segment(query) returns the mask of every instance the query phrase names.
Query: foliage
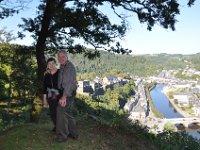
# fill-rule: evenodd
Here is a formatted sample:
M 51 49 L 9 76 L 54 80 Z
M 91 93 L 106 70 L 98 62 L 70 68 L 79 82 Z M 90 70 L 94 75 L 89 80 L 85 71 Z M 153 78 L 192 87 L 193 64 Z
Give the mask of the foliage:
M 160 149 L 172 149 L 174 148 L 179 149 L 179 148 L 183 149 L 183 145 L 188 147 L 189 150 L 192 147 L 187 143 L 191 143 L 194 145 L 194 149 L 198 149 L 198 145 L 191 139 L 184 135 L 176 135 L 176 133 L 164 134 L 164 137 L 160 137 L 159 134 L 157 139 L 154 135 L 147 133 L 147 129 L 139 125 L 129 126 L 129 121 L 126 120 L 126 115 L 121 108 L 120 101 L 122 100 L 126 100 L 132 95 L 134 95 L 135 86 L 133 81 L 131 81 L 123 86 L 115 85 L 113 89 L 109 89 L 104 96 L 99 96 L 99 99 L 94 100 L 89 97 L 80 96 L 76 102 L 77 106 L 74 110 L 77 116 L 92 115 L 97 116 L 101 124 L 107 124 L 110 126 L 120 129 L 125 129 L 129 132 L 137 133 L 139 137 L 140 136 L 146 139 L 159 146 Z M 9 84 L 9 80 L 12 73 L 13 68 L 17 69 L 16 75 L 21 73 L 20 71 L 22 70 L 24 76 L 26 75 L 30 75 L 29 81 L 36 80 L 35 79 L 36 74 L 34 69 L 36 68 L 35 64 L 36 62 L 34 57 L 28 57 L 21 52 L 20 58 L 14 59 L 13 63 L 11 58 L 12 58 L 18 54 L 20 48 L 23 52 L 29 48 L 21 46 L 8 45 L 4 45 L 2 49 L 0 49 L 1 55 L 0 54 L 1 62 L 1 78 L 2 86 L 5 86 L 5 84 Z M 40 113 L 40 108 L 37 106 L 40 106 L 40 101 L 41 100 L 37 99 L 38 102 L 34 101 L 36 107 L 34 109 L 33 113 L 38 114 Z M 121 69 L 117 69 L 116 70 L 114 66 L 112 70 L 107 70 L 107 73 L 114 74 L 119 74 L 123 73 Z M 146 56 L 142 57 L 140 56 L 137 60 L 138 63 L 144 63 L 150 62 Z M 12 85 L 13 90 L 13 95 L 17 95 L 15 92 L 15 83 L 21 82 L 22 78 L 13 80 Z M 15 125 L 15 120 L 12 121 L 13 115 L 10 122 L 7 122 L 8 127 Z M 118 55 L 112 55 L 111 59 L 117 56 L 119 59 L 115 63 L 119 63 L 122 56 Z M 27 91 L 35 89 L 30 87 L 34 82 L 29 82 L 30 86 L 26 86 Z M 27 113 L 22 113 L 24 117 L 30 117 L 30 111 Z M 0 115 L 0 125 L 2 125 L 5 130 L 3 120 Z M 169 144 L 175 142 L 171 138 L 175 138 L 178 142 L 173 145 Z M 24 70 L 24 64 L 26 68 L 31 66 L 32 70 Z M 29 107 L 24 107 L 24 105 L 21 109 L 28 110 L 32 109 Z M 13 113 L 17 113 L 19 110 L 14 109 Z M 34 53 L 34 49 L 27 52 Z M 150 84 L 146 87 L 152 87 Z M 127 58 L 131 56 L 123 56 Z M 82 69 L 86 69 L 87 72 L 87 67 Z M 21 83 L 20 86 L 24 86 Z M 24 87 L 20 87 L 21 90 Z M 17 101 L 18 105 L 20 101 Z M 95 67 L 93 65 L 93 70 Z M 8 90 L 10 87 L 8 85 Z M 27 93 L 32 93 L 31 91 Z M 10 110 L 9 108 L 5 110 Z M 98 71 L 98 68 L 95 69 Z M 3 114 L 2 111 L 0 114 Z
M 196 114 L 194 112 L 193 105 L 191 103 L 187 106 L 182 107 L 180 108 L 189 114 L 192 115 Z
M 198 53 L 194 55 L 188 55 L 186 58 L 187 61 L 191 62 L 194 67 L 198 70 L 200 70 L 200 53 Z
M 167 94 L 167 96 L 171 99 L 173 99 L 174 92 L 173 91 L 169 91 Z
M 178 100 L 176 99 L 174 99 L 174 102 L 177 106 L 178 104 Z M 170 96 L 169 98 L 171 99 Z
M 197 95 L 198 99 L 200 99 L 200 93 L 195 94 Z
M 89 112 L 92 114 L 99 115 L 108 121 L 115 116 L 112 115 L 114 114 L 109 114 L 109 111 L 112 111 L 117 114 L 124 114 L 123 109 L 123 107 L 127 101 L 129 97 L 133 96 L 135 93 L 134 88 L 135 90 L 135 85 L 130 82 L 129 82 L 124 85 L 115 85 L 113 89 L 107 89 L 104 95 L 102 95 L 94 97 L 94 100 L 89 97 L 79 95 L 79 99 L 81 100 L 78 104 L 78 108 L 85 108 Z M 88 107 L 87 109 L 83 102 L 84 102 L 90 107 L 94 109 L 90 111 Z
M 34 50 L 32 47 L 29 47 L 17 45 L 4 44 L 0 44 L 0 61 L 1 59 L 0 68 L 0 77 L 1 75 L 0 82 L 0 88 L 1 90 L 0 97 L 26 97 L 33 96 L 35 92 L 35 82 L 36 78 L 35 74 L 36 68 L 36 61 L 34 57 L 33 58 Z M 7 85 L 7 88 L 4 86 Z
M 182 55 L 178 56 L 174 55 L 161 55 L 161 54 L 156 56 L 148 55 L 137 56 L 125 55 L 121 55 L 111 54 L 107 52 L 100 52 L 100 58 L 95 60 L 90 60 L 86 58 L 84 58 L 84 56 L 80 54 L 70 55 L 70 57 L 73 61 L 76 67 L 76 69 L 79 74 L 79 78 L 86 79 L 96 76 L 100 77 L 104 77 L 110 75 L 114 75 L 129 78 L 130 74 L 132 76 L 140 76 L 144 77 L 156 75 L 164 69 L 164 70 L 185 68 L 187 64 L 181 60 L 179 59 L 184 56 Z M 174 63 L 170 62 L 174 61 Z M 128 64 L 127 62 L 128 59 Z M 88 78 L 87 76 L 88 73 Z
M 164 130 L 166 131 L 173 132 L 177 129 L 176 128 L 172 123 L 168 122 L 164 124 Z
M 17 125 L 23 124 L 30 121 L 31 111 L 31 99 L 25 99 L 21 100 L 17 99 L 13 99 L 11 103 L 10 102 L 10 107 L 7 107 L 7 101 L 4 100 L 3 102 L 1 99 L 0 104 L 0 132 L 1 132 L 10 128 Z
M 200 141 L 197 141 L 183 132 L 171 132 L 168 131 L 164 132 L 160 134 L 158 134 L 157 139 L 159 139 L 157 144 L 158 145 L 160 149 L 167 150 L 173 150 L 171 149 L 178 150 L 183 150 L 181 149 L 190 150 L 199 150 L 200 148 Z
M 81 74 L 83 73 L 79 74 L 78 73 L 77 79 L 78 81 L 83 80 L 88 80 L 92 81 L 96 76 L 96 73 L 92 72 L 91 73 L 87 73 Z
M 17 13 L 21 10 L 26 6 L 26 4 L 30 2 L 30 0 L 12 0 L 12 2 L 8 0 L 0 0 L 0 19 L 5 19 L 7 17 L 11 16 L 15 13 Z
M 0 43 L 8 44 L 10 42 L 15 39 L 15 38 L 12 33 L 11 31 L 6 31 L 6 28 L 2 28 L 4 29 L 0 29 Z
M 157 128 L 158 130 L 158 125 L 156 124 L 154 124 L 152 128 L 156 130 Z
M 185 67 L 187 63 L 185 62 L 184 61 L 185 56 L 181 54 L 172 54 L 174 55 L 162 53 L 161 54 L 153 55 L 146 55 L 142 56 L 149 60 L 150 63 L 156 64 L 160 64 L 162 67 L 162 69 L 167 70 L 171 69 L 182 68 L 182 69 L 185 68 Z
M 39 118 L 41 114 L 42 109 L 42 105 L 41 100 L 37 97 L 35 97 L 33 101 L 32 107 L 31 110 L 31 116 L 30 121 L 34 122 L 38 122 L 40 118 Z
M 100 106 L 101 106 L 106 109 L 110 110 L 114 110 L 117 113 L 122 109 L 129 98 L 135 94 L 135 85 L 131 83 L 133 82 L 129 82 L 124 85 L 115 85 L 113 89 L 110 88 L 106 90 L 106 92 L 102 95 L 98 97 L 100 102 Z
M 182 71 L 180 71 L 174 76 L 180 79 L 187 80 L 200 80 L 200 76 L 198 75 L 193 74 L 192 76 L 189 76 L 182 74 Z
M 152 149 L 161 149 L 165 150 L 176 149 L 191 149 L 198 150 L 200 144 L 192 138 L 183 133 L 169 132 L 165 132 L 161 134 L 156 135 L 149 133 L 147 128 L 143 126 L 138 122 L 132 122 L 127 119 L 127 115 L 120 111 L 116 112 L 117 111 L 111 109 L 107 109 L 104 107 L 99 107 L 99 101 L 95 101 L 90 97 L 78 95 L 73 112 L 75 112 L 78 120 L 78 124 L 80 133 L 80 136 L 85 138 L 81 138 L 81 142 L 77 141 L 76 145 L 83 148 L 85 141 L 90 141 L 92 137 L 93 140 L 97 139 L 98 143 L 94 144 L 94 145 L 90 143 L 90 146 L 95 146 L 100 145 L 105 147 L 110 145 L 106 142 L 101 142 L 106 136 L 106 141 L 108 141 L 108 135 L 110 135 L 112 140 L 113 141 L 117 140 L 119 135 L 123 132 L 123 137 L 128 136 L 133 143 L 135 148 L 136 141 L 140 141 L 154 145 Z M 8 132 L 7 136 L 0 137 L 0 139 L 5 139 L 0 141 L 5 141 L 4 144 L 1 144 L 1 148 L 8 144 L 6 141 L 10 141 L 9 147 L 12 149 L 13 145 L 17 150 L 18 146 L 21 149 L 27 147 L 27 141 L 29 147 L 34 149 L 39 147 L 43 147 L 47 148 L 48 147 L 45 143 L 51 143 L 51 147 L 63 148 L 64 145 L 71 146 L 66 148 L 68 149 L 77 147 L 71 143 L 70 138 L 66 145 L 59 144 L 59 145 L 52 143 L 52 137 L 49 132 L 43 129 L 50 128 L 50 124 L 40 123 L 38 124 L 30 124 L 27 126 L 23 126 L 23 128 L 19 128 L 11 131 L 12 132 L 16 130 L 17 134 L 14 133 L 9 136 L 10 132 Z M 98 124 L 98 127 L 94 125 L 94 121 L 93 123 L 87 120 L 86 119 L 83 125 L 80 120 L 84 120 L 85 116 L 87 118 L 91 116 L 101 123 L 96 122 L 95 124 Z M 114 139 L 110 134 L 111 130 L 107 131 L 112 126 L 112 130 L 116 130 L 117 132 Z M 91 129 L 96 129 L 100 132 L 93 134 L 94 131 Z M 40 140 L 40 137 L 49 137 L 45 138 L 46 142 L 43 140 Z M 140 147 L 144 144 L 140 144 L 138 149 L 144 149 L 144 147 Z M 112 149 L 115 144 L 111 144 L 109 149 Z M 126 144 L 123 144 L 123 148 L 119 146 L 120 149 L 125 148 Z M 122 139 L 116 143 L 122 143 Z M 137 138 L 137 140 L 133 140 L 133 137 Z M 105 127 L 101 130 L 100 126 Z M 23 132 L 17 131 L 23 129 Z M 19 137 L 23 137 L 21 141 Z M 83 141 L 83 139 L 88 139 L 88 140 Z M 103 136 L 99 136 L 100 133 Z M 18 138 L 15 137 L 16 134 Z M 127 141 L 127 138 L 124 140 Z M 29 139 L 31 142 L 29 143 Z
M 0 68 L 0 100 L 1 112 L 3 115 L 2 122 L 1 122 L 3 127 L 2 130 L 13 126 L 14 125 L 22 123 L 20 122 L 25 122 L 30 121 L 31 111 L 31 107 L 32 103 L 27 99 L 31 99 L 35 94 L 36 90 L 36 83 L 35 85 L 36 76 L 35 72 L 36 68 L 36 62 L 34 56 L 33 58 L 34 49 L 31 47 L 22 46 L 18 45 L 4 44 L 0 44 L 0 61 L 1 59 Z
M 33 38 L 40 40 L 38 37 L 43 36 L 41 33 L 42 29 L 47 30 L 45 36 L 46 41 L 47 46 L 56 47 L 64 46 L 69 48 L 73 52 L 79 53 L 83 51 L 83 46 L 79 45 L 75 45 L 74 47 L 78 48 L 75 52 L 73 48 L 74 39 L 78 38 L 82 38 L 87 44 L 90 44 L 96 48 L 100 48 L 105 45 L 110 46 L 110 43 L 115 41 L 117 37 L 121 38 L 125 35 L 126 31 L 126 16 L 120 14 L 118 9 L 120 8 L 124 9 L 127 13 L 133 13 L 137 14 L 138 20 L 142 23 L 147 23 L 147 29 L 151 30 L 155 23 L 159 23 L 162 27 L 166 28 L 170 28 L 175 31 L 175 24 L 176 20 L 175 17 L 179 12 L 179 4 L 175 1 L 170 1 L 166 2 L 160 1 L 145 1 L 142 3 L 138 1 L 74 1 L 61 1 L 56 0 L 52 1 L 47 1 L 41 2 L 38 8 L 38 15 L 33 19 L 31 18 L 27 19 L 23 18 L 24 25 L 19 25 L 25 30 L 33 33 Z M 104 14 L 100 9 L 104 5 L 110 5 L 111 10 L 122 20 L 119 24 L 112 24 L 110 21 L 109 15 Z M 119 53 L 126 53 L 126 49 L 120 49 L 121 47 L 117 41 L 115 50 L 112 46 L 110 50 Z M 97 53 L 92 53 L 86 50 L 85 53 L 88 57 L 92 57 L 99 54 Z M 70 30 L 63 30 L 68 29 Z
M 24 24 L 18 25 L 23 28 L 23 30 L 31 33 L 36 42 L 36 56 L 38 67 L 38 85 L 41 85 L 43 80 L 43 74 L 45 70 L 45 57 L 44 55 L 46 50 L 57 51 L 54 49 L 66 48 L 71 53 L 83 53 L 85 57 L 92 59 L 100 56 L 99 51 L 101 49 L 107 50 L 107 51 L 120 54 L 126 54 L 131 52 L 131 50 L 122 48 L 119 41 L 125 36 L 127 29 L 127 25 L 126 16 L 120 14 L 120 9 L 128 13 L 132 13 L 137 15 L 139 22 L 147 24 L 147 29 L 151 30 L 153 26 L 157 23 L 163 27 L 163 28 L 175 30 L 176 17 L 179 13 L 179 3 L 173 0 L 161 1 L 145 1 L 141 2 L 136 0 L 131 1 L 127 0 L 123 1 L 110 0 L 100 1 L 92 0 L 94 1 L 75 0 L 71 1 L 65 0 L 45 0 L 47 1 L 42 1 L 38 7 L 37 16 L 34 18 L 23 18 Z M 101 9 L 105 5 L 111 6 L 107 8 L 112 10 L 120 20 L 119 23 L 112 23 L 110 20 L 109 15 L 105 14 Z M 84 44 L 76 44 L 76 39 L 83 40 L 85 44 L 93 46 L 96 51 L 91 51 L 85 48 Z M 194 0 L 189 0 L 188 5 L 191 6 L 194 2 Z M 24 37 L 23 33 L 19 33 L 19 37 Z M 41 88 L 42 87 L 38 87 L 38 95 Z M 138 67 L 142 69 L 142 65 Z M 115 45 L 117 46 L 110 46 Z
M 147 127 L 143 126 L 138 122 L 133 122 L 129 120 L 127 120 L 127 115 L 123 113 L 124 114 L 118 114 L 113 110 L 107 110 L 103 108 L 101 108 L 100 112 L 100 116 L 97 116 L 97 118 L 101 117 L 100 118 L 99 120 L 101 124 L 110 126 L 117 129 L 118 131 L 122 131 L 126 132 L 129 136 L 135 135 L 139 138 L 137 139 L 142 139 L 146 141 L 148 141 L 156 146 L 156 148 L 165 150 L 178 149 L 186 149 L 191 150 L 189 149 L 199 150 L 200 146 L 200 141 L 197 141 L 183 132 L 172 132 L 175 128 L 170 125 L 167 124 L 165 125 L 167 130 L 160 134 L 156 135 L 149 133 Z M 82 115 L 84 115 L 83 111 L 86 114 L 95 115 L 97 114 L 91 114 L 92 112 L 94 113 L 98 109 L 97 104 L 98 103 L 94 101 L 90 101 L 86 96 L 83 100 L 83 96 L 82 99 L 77 98 L 76 105 L 78 104 L 78 110 L 81 111 Z M 83 102 L 87 100 L 87 103 Z M 80 107 L 80 101 L 82 105 Z M 89 102 L 89 105 L 86 104 Z

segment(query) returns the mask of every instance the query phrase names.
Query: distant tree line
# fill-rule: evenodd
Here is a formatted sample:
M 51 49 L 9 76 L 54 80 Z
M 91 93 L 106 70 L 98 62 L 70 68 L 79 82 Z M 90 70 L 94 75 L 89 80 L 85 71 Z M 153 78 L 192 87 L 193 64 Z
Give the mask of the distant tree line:
M 193 55 L 189 56 L 181 55 L 170 55 L 166 54 L 152 55 L 143 55 L 139 56 L 127 55 L 122 55 L 114 54 L 102 51 L 100 54 L 100 58 L 94 60 L 90 60 L 86 58 L 81 54 L 70 54 L 70 58 L 75 64 L 78 75 L 78 80 L 88 79 L 91 80 L 95 78 L 96 76 L 103 77 L 110 75 L 115 75 L 119 77 L 125 78 L 129 78 L 129 76 L 144 77 L 153 75 L 157 75 L 164 69 L 174 69 L 185 68 L 187 64 L 184 60 L 192 61 L 196 66 L 200 63 L 198 59 L 200 56 Z M 0 93 L 0 97 L 25 97 L 34 96 L 36 92 L 37 85 L 36 79 L 37 81 L 36 73 L 37 65 L 35 55 L 35 48 L 26 46 L 7 44 L 0 44 L 0 61 L 1 59 L 0 68 L 0 88 L 2 92 Z M 177 75 L 178 76 L 182 75 L 179 72 Z
M 75 63 L 77 71 L 79 75 L 79 79 L 90 79 L 95 77 L 96 76 L 103 77 L 109 75 L 117 75 L 126 76 L 128 72 L 131 75 L 141 77 L 145 77 L 154 75 L 158 75 L 163 69 L 167 70 L 172 69 L 176 70 L 181 68 L 182 69 L 186 67 L 187 63 L 184 62 L 183 55 L 170 55 L 166 54 L 152 55 L 143 55 L 139 56 L 129 55 L 122 55 L 114 54 L 106 52 L 101 52 L 100 54 L 100 58 L 94 60 L 90 60 L 86 58 L 84 58 L 84 56 L 80 54 L 72 55 L 71 58 L 74 63 Z

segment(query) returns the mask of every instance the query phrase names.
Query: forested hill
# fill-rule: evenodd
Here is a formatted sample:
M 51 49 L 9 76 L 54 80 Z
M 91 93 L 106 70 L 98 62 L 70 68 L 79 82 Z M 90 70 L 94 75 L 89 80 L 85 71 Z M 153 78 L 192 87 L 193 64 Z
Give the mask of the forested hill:
M 155 75 L 159 74 L 160 71 L 164 69 L 168 70 L 169 69 L 182 69 L 186 67 L 188 64 L 192 65 L 188 62 L 190 62 L 197 65 L 193 67 L 197 67 L 197 69 L 200 69 L 199 65 L 200 63 L 199 59 L 200 55 L 199 54 L 193 55 L 169 54 L 161 53 L 163 54 L 149 55 L 123 55 L 113 54 L 106 52 L 101 52 L 101 57 L 97 59 L 93 60 L 89 60 L 81 55 L 71 55 L 71 59 L 75 64 L 77 68 L 78 73 L 84 74 L 83 73 L 89 74 L 90 75 L 86 77 L 103 76 L 111 72 L 113 73 L 126 72 L 127 72 L 135 76 L 146 76 Z

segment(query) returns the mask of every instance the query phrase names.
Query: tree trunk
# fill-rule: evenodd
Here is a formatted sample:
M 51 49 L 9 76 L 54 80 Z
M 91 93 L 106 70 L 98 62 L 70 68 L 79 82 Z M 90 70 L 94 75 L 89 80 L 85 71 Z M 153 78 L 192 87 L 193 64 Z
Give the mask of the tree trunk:
M 46 40 L 48 36 L 48 30 L 50 25 L 51 17 L 52 17 L 53 5 L 55 4 L 53 0 L 46 0 L 46 5 L 41 25 L 41 30 L 39 33 L 36 45 L 36 56 L 38 68 L 37 69 L 37 89 L 37 94 L 33 102 L 31 117 L 31 121 L 37 122 L 39 120 L 39 116 L 41 112 L 41 105 L 43 93 L 43 79 L 44 73 L 46 66 L 45 58 L 44 53 L 46 46 Z
M 46 6 L 44 12 L 44 14 L 41 26 L 41 30 L 39 34 L 36 46 L 36 56 L 38 68 L 37 70 L 38 84 L 37 83 L 38 87 L 37 96 L 40 96 L 42 93 L 43 78 L 45 69 L 46 67 L 44 52 L 46 47 L 46 40 L 48 36 L 48 30 L 49 28 L 52 15 L 53 5 L 55 3 L 51 1 L 53 0 L 46 0 Z

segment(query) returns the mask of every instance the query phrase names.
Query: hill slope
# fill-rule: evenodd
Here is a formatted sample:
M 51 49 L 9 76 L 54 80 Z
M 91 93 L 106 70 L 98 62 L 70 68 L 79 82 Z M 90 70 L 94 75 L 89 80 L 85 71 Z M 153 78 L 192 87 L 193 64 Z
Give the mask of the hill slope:
M 13 128 L 3 133 L 0 137 L 0 150 L 14 150 L 12 149 L 19 150 L 25 149 L 32 150 L 44 149 L 53 150 L 59 150 L 63 149 L 72 150 L 156 150 L 155 146 L 146 141 L 139 139 L 136 135 L 124 133 L 123 131 L 117 131 L 117 130 L 100 124 L 91 120 L 87 119 L 83 119 L 79 121 L 78 120 L 77 124 L 79 132 L 79 139 L 77 140 L 68 139 L 67 142 L 61 144 L 53 142 L 54 134 L 49 130 L 52 128 L 52 124 L 49 122 L 33 124 L 30 123 L 25 125 Z

